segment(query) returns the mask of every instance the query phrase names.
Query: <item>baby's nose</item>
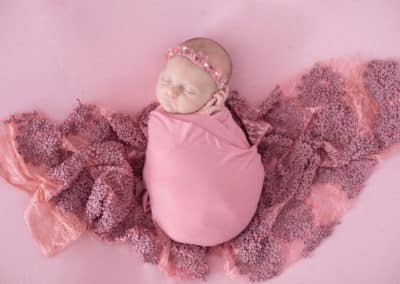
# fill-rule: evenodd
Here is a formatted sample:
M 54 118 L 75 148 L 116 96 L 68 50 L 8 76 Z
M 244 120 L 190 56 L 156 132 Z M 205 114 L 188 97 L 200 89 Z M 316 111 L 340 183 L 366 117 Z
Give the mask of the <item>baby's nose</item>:
M 174 86 L 170 88 L 169 87 L 168 94 L 171 97 L 176 97 L 181 94 L 182 90 L 181 91 L 181 87 L 177 86 Z

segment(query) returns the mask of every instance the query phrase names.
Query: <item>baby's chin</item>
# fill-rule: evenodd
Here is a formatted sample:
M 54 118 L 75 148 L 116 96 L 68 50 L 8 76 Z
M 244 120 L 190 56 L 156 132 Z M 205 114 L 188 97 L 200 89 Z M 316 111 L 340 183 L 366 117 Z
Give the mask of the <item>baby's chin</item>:
M 175 106 L 175 105 L 168 102 L 160 102 L 160 105 L 163 110 L 170 113 L 174 113 L 187 114 L 197 112 L 197 110 L 193 110 L 193 108 L 185 107 L 181 107 Z
M 169 105 L 161 104 L 161 108 L 166 112 L 173 113 L 179 113 L 179 111 L 174 107 Z

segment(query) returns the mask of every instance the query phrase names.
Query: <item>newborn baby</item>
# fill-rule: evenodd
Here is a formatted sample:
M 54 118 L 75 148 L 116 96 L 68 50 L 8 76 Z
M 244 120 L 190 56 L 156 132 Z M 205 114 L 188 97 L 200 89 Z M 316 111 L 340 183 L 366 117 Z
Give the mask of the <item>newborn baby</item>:
M 195 38 L 184 42 L 174 49 L 170 49 L 166 64 L 159 76 L 156 91 L 156 95 L 160 105 L 150 113 L 148 124 L 148 141 L 143 176 L 150 200 L 153 220 L 169 237 L 178 242 L 208 246 L 216 245 L 230 240 L 239 234 L 249 223 L 255 213 L 261 192 L 264 178 L 264 169 L 256 145 L 250 146 L 245 134 L 235 121 L 225 103 L 229 93 L 228 83 L 232 72 L 232 66 L 228 53 L 215 41 L 204 38 Z

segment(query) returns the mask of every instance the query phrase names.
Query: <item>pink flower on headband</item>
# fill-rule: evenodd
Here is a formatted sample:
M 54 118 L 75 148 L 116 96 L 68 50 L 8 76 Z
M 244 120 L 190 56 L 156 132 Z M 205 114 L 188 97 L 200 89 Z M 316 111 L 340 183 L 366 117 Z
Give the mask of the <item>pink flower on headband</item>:
M 222 73 L 213 65 L 208 62 L 208 57 L 201 52 L 202 51 L 197 52 L 193 49 L 186 46 L 179 46 L 174 48 L 170 48 L 168 51 L 167 58 L 169 58 L 178 55 L 183 56 L 187 58 L 207 72 L 210 73 L 209 74 L 216 83 L 218 88 L 222 88 L 226 82 L 222 78 Z

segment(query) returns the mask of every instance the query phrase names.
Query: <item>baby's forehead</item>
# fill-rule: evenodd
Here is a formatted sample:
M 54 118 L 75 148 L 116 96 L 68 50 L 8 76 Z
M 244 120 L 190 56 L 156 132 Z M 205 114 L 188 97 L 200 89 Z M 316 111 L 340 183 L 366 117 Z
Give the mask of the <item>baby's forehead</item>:
M 214 87 L 215 83 L 206 71 L 203 70 L 186 58 L 181 56 L 175 56 L 169 59 L 168 59 L 164 68 L 159 75 L 162 77 L 172 79 L 180 83 L 188 83 L 198 87 L 202 86 L 209 87 Z
M 165 63 L 165 64 L 164 68 L 162 72 L 169 73 L 176 73 L 180 75 L 189 75 L 193 73 L 198 73 L 200 72 L 208 75 L 208 74 L 188 59 L 182 56 L 175 56 L 173 57 L 168 59 Z

